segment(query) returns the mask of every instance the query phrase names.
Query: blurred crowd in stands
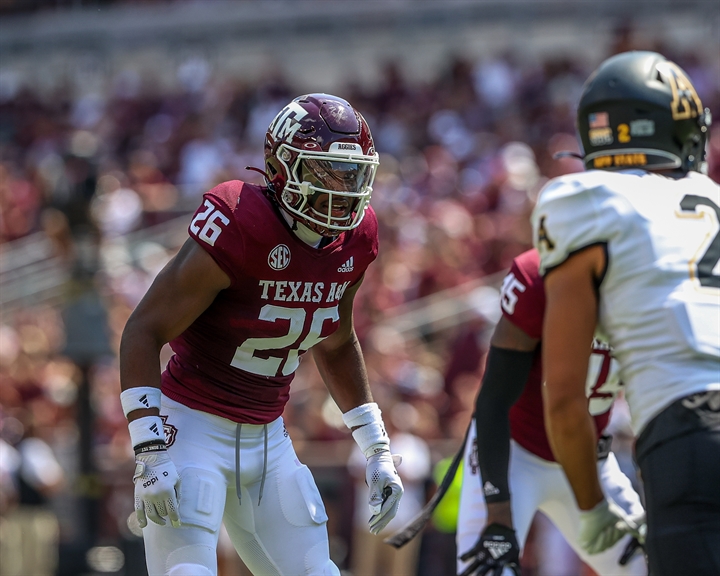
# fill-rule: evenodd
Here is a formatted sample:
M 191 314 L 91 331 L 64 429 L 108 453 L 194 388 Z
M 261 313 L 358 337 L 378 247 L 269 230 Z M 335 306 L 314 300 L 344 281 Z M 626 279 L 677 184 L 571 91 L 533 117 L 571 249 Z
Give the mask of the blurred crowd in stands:
M 0 0 L 0 14 L 24 14 L 42 11 L 45 12 L 55 9 L 63 10 L 68 8 L 73 9 L 93 7 L 104 7 L 113 5 L 146 4 L 160 4 L 178 0 Z M 179 0 L 181 1 L 196 1 L 194 0 Z
M 125 71 L 118 73 L 103 92 L 77 94 L 68 89 L 41 95 L 18 85 L 0 84 L 0 251 L 29 235 L 43 233 L 73 272 L 67 305 L 92 292 L 97 307 L 86 313 L 108 337 L 91 359 L 67 353 L 66 308 L 41 304 L 4 315 L 0 329 L 0 436 L 4 449 L 20 451 L 22 440 L 32 436 L 51 447 L 64 472 L 48 486 L 35 485 L 38 501 L 60 512 L 60 541 L 76 538 L 70 501 L 79 497 L 97 500 L 93 539 L 109 542 L 128 535 L 126 520 L 132 509 L 132 453 L 119 399 L 117 352 L 122 326 L 153 278 L 177 247 L 147 240 L 132 255 L 122 241 L 128 233 L 188 215 L 197 207 L 203 191 L 228 178 L 261 182 L 246 166 L 263 167 L 263 137 L 271 119 L 298 91 L 276 74 L 253 86 L 238 78 L 215 78 L 207 62 L 197 58 L 178 68 L 178 90 L 159 94 L 149 80 Z M 479 383 L 491 318 L 478 312 L 456 327 L 438 331 L 427 325 L 407 338 L 392 328 L 391 315 L 403 305 L 480 278 L 496 279 L 531 242 L 528 217 L 539 189 L 551 177 L 583 168 L 577 158 L 552 159 L 556 151 L 579 151 L 574 134 L 574 106 L 589 68 L 569 56 L 531 64 L 508 55 L 474 61 L 455 59 L 433 83 L 407 83 L 399 66 L 387 63 L 381 84 L 373 89 L 353 84 L 336 90 L 366 116 L 382 159 L 372 201 L 380 222 L 380 255 L 366 276 L 356 307 L 356 329 L 363 344 L 375 397 L 394 427 L 431 445 L 433 465 L 457 447 L 469 420 Z M 300 454 L 320 441 L 348 441 L 348 435 L 311 362 L 304 362 L 299 371 L 285 418 Z M 686 68 L 706 106 L 720 111 L 720 81 L 710 64 L 659 45 L 651 46 Z M 320 488 L 327 484 L 332 531 L 338 534 L 336 556 L 352 556 L 351 527 L 343 519 L 353 502 L 331 493 L 333 484 L 318 471 Z M 0 468 L 0 514 L 8 514 L 21 500 L 17 470 L 5 457 Z M 93 422 L 88 450 L 93 462 L 82 465 L 81 397 L 85 386 Z M 712 136 L 709 167 L 713 179 L 720 181 L 720 132 Z M 619 37 L 615 51 L 633 48 L 628 37 Z M 344 467 L 348 450 L 335 459 Z M 432 568 L 428 559 L 419 570 Z M 352 483 L 349 470 L 342 481 Z

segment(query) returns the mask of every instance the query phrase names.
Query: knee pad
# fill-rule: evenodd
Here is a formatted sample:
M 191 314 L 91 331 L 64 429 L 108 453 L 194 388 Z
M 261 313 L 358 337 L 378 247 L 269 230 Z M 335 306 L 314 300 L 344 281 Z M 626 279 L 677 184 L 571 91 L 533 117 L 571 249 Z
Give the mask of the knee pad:
M 184 563 L 172 567 L 168 573 L 168 576 L 215 576 L 211 570 L 204 566 L 197 564 Z

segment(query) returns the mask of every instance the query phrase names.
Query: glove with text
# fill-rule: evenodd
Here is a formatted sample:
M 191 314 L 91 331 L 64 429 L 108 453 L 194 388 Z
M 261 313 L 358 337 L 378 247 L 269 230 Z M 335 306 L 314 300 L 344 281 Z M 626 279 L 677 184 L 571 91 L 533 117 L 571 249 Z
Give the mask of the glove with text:
M 393 455 L 388 451 L 382 451 L 367 458 L 366 477 L 366 482 L 370 490 L 368 502 L 372 516 L 369 521 L 369 531 L 374 534 L 379 534 L 396 515 L 403 492 L 403 485 L 396 469 L 402 461 L 401 455 Z
M 136 514 L 141 528 L 147 526 L 147 518 L 160 525 L 166 525 L 166 516 L 174 527 L 181 526 L 178 510 L 178 495 L 180 480 L 178 473 L 174 464 L 166 451 L 156 451 L 148 453 L 136 455 L 136 468 L 133 476 Z
M 516 576 L 520 576 L 520 549 L 513 529 L 495 522 L 485 527 L 477 542 L 472 548 L 461 555 L 460 559 L 471 564 L 458 576 L 501 576 L 506 568 L 511 570 Z
M 626 534 L 630 534 L 643 543 L 645 535 L 645 514 L 634 517 L 630 516 L 621 508 L 611 500 L 605 499 L 591 510 L 580 512 L 580 527 L 578 539 L 578 543 L 588 554 L 597 554 L 611 547 Z

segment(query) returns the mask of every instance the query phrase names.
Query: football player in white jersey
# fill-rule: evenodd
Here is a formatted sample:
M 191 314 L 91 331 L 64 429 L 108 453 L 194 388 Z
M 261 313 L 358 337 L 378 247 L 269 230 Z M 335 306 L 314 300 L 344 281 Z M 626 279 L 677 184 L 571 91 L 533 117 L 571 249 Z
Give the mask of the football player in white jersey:
M 652 576 L 720 575 L 720 186 L 702 173 L 710 118 L 687 75 L 674 63 L 654 52 L 627 52 L 607 59 L 586 82 L 578 108 L 577 125 L 587 172 L 554 178 L 542 191 L 532 217 L 535 244 L 539 251 L 547 299 L 543 338 L 545 421 L 554 455 L 565 470 L 581 512 L 580 544 L 589 551 L 600 551 L 612 545 L 625 532 L 637 532 L 638 526 L 600 489 L 595 458 L 595 431 L 586 406 L 585 383 L 590 345 L 597 330 L 608 339 L 619 362 L 636 435 L 636 458 L 644 482 L 647 516 L 646 548 Z

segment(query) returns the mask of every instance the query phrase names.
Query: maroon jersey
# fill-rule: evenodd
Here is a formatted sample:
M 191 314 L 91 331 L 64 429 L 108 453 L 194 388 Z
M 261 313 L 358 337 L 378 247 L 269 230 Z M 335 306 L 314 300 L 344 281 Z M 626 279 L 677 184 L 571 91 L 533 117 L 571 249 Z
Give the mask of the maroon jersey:
M 196 212 L 189 227 L 190 236 L 210 254 L 231 280 L 231 285 L 219 293 L 213 303 L 177 338 L 170 342 L 174 353 L 162 377 L 162 391 L 169 397 L 188 406 L 242 423 L 261 424 L 271 422 L 281 414 L 288 399 L 289 387 L 301 357 L 308 349 L 334 332 L 339 326 L 338 304 L 345 291 L 359 280 L 377 254 L 378 245 L 376 216 L 370 207 L 357 228 L 341 234 L 330 244 L 316 250 L 299 240 L 259 187 L 238 181 L 222 183 L 204 195 L 202 206 Z
M 532 338 L 541 338 L 545 304 L 545 295 L 543 281 L 539 273 L 539 254 L 533 249 L 520 255 L 514 260 L 509 273 L 504 279 L 501 293 L 501 306 L 503 315 Z M 542 379 L 541 350 L 538 346 L 531 371 L 522 394 L 510 411 L 511 436 L 520 445 L 538 457 L 555 462 L 545 430 L 541 385 Z M 607 425 L 613 400 L 620 387 L 617 371 L 617 362 L 611 358 L 609 347 L 596 340 L 591 354 L 586 388 L 589 399 L 589 410 L 594 417 L 598 438 Z

